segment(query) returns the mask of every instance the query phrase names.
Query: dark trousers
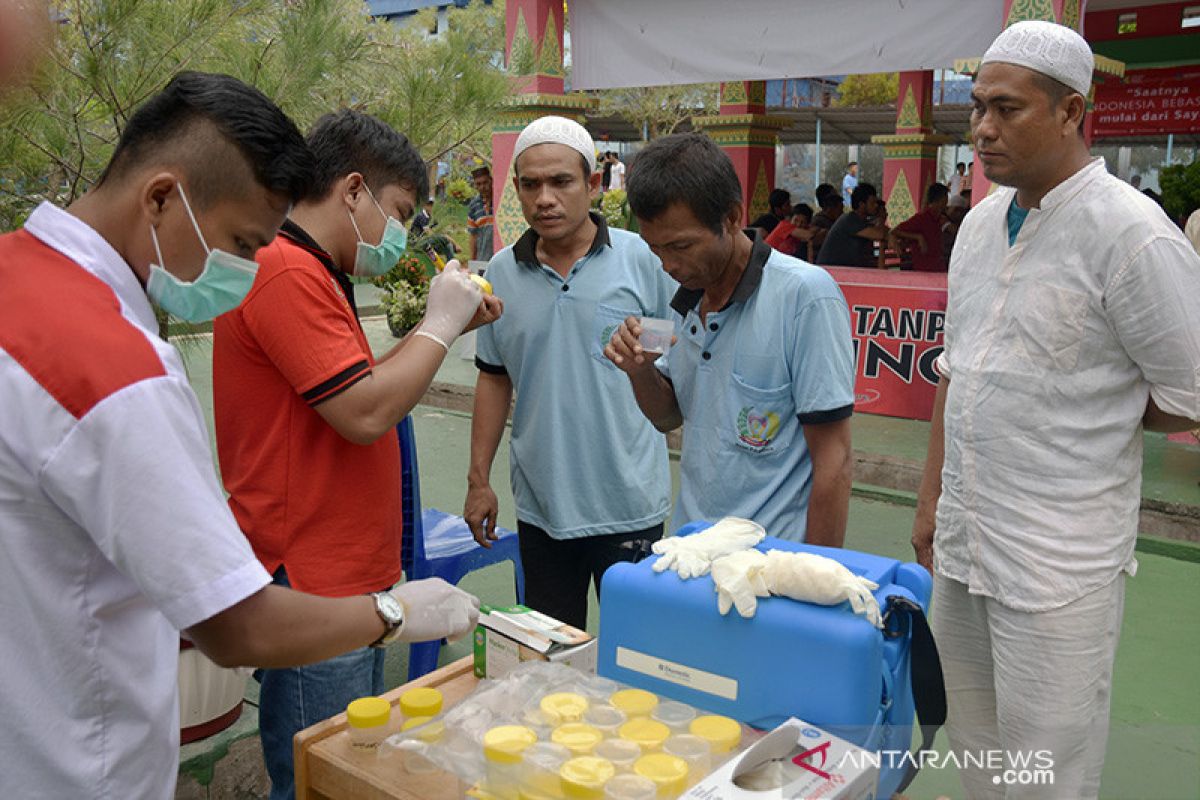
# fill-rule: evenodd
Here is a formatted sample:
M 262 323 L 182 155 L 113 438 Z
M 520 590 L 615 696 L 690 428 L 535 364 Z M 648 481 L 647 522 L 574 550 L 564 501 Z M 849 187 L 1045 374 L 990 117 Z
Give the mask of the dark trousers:
M 525 603 L 528 607 L 583 630 L 587 622 L 588 583 L 594 581 L 598 598 L 603 574 L 614 563 L 639 561 L 651 553 L 651 545 L 662 537 L 664 530 L 662 523 L 643 530 L 562 540 L 554 539 L 542 529 L 518 520 L 519 545 L 525 580 Z

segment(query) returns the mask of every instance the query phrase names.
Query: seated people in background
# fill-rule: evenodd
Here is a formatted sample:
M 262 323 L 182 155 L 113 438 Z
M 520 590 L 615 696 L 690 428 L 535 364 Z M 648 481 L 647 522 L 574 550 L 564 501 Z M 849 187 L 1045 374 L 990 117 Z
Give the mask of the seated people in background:
M 837 196 L 838 194 L 836 188 L 831 184 L 827 183 L 823 183 L 817 186 L 814 193 L 818 208 L 822 207 L 822 201 L 824 197 L 831 194 Z
M 764 240 L 767 245 L 785 254 L 807 261 L 811 261 L 809 244 L 816 230 L 811 225 L 813 214 L 812 207 L 802 203 L 795 206 L 791 218 L 782 221 Z
M 823 184 L 828 190 L 823 194 L 818 186 L 818 203 L 820 210 L 813 216 L 812 223 L 814 234 L 809 246 L 810 254 L 814 263 L 829 231 L 844 212 L 844 207 L 840 194 L 830 184 Z
M 816 263 L 821 265 L 873 267 L 878 265 L 873 243 L 887 238 L 888 232 L 886 222 L 880 221 L 873 222 L 871 218 L 879 214 L 880 204 L 875 187 L 871 183 L 862 182 L 855 187 L 851 196 L 852 211 L 841 216 L 829 231 L 820 250 Z
M 925 207 L 890 231 L 896 250 L 911 250 L 912 268 L 917 271 L 936 272 L 945 272 L 948 266 L 943 244 L 943 231 L 954 226 L 947 217 L 948 193 L 947 187 L 939 183 L 933 183 L 926 190 Z
M 414 217 L 410 225 L 409 231 L 411 236 L 418 237 L 422 235 L 427 231 L 432 229 L 436 224 L 432 222 L 432 211 L 434 203 L 434 197 L 428 197 L 425 202 L 422 208 Z
M 779 222 L 791 216 L 790 192 L 778 188 L 771 191 L 768 197 L 770 211 L 761 215 L 752 222 L 750 227 L 761 229 L 764 237 L 772 232 Z

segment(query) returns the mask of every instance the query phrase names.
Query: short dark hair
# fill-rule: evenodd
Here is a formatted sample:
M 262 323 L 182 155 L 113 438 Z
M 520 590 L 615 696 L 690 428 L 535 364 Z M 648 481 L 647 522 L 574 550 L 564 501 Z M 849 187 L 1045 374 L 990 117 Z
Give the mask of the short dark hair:
M 406 136 L 375 117 L 352 109 L 342 109 L 320 117 L 308 133 L 307 141 L 315 162 L 316 177 L 310 199 L 318 202 L 328 196 L 337 180 L 353 172 L 361 173 L 367 186 L 376 194 L 386 186 L 396 184 L 413 190 L 417 197 L 426 197 L 429 191 L 429 177 L 424 160 Z
M 1055 79 L 1041 72 L 1032 71 L 1032 78 L 1035 85 L 1047 96 L 1049 108 L 1053 111 L 1061 101 L 1072 94 L 1080 94 L 1078 91 Z M 1084 131 L 1084 123 L 1087 109 L 1085 96 L 1084 101 L 1084 112 L 1081 116 L 1077 127 L 1077 131 L 1081 137 Z
M 773 209 L 785 205 L 791 205 L 790 197 L 790 193 L 784 189 L 776 188 L 769 193 L 768 198 L 768 208 Z
M 957 162 L 956 165 L 956 169 L 961 168 L 965 170 L 966 166 L 965 162 Z
M 925 197 L 925 204 L 929 205 L 944 199 L 948 199 L 949 193 L 948 187 L 938 182 L 933 182 L 927 189 Z
M 706 135 L 697 132 L 670 135 L 653 141 L 638 153 L 629 169 L 627 189 L 631 211 L 642 220 L 654 220 L 674 204 L 684 204 L 702 224 L 719 235 L 732 208 L 742 201 L 742 189 L 729 156 Z
M 486 164 L 475 167 L 471 172 L 471 177 L 476 177 L 480 175 L 485 175 L 490 176 L 490 167 Z
M 879 195 L 873 183 L 861 182 L 851 191 L 851 209 L 857 209 L 871 197 Z
M 200 207 L 208 206 L 221 197 L 243 194 L 245 188 L 229 180 L 227 171 L 213 168 L 214 148 L 232 146 L 244 158 L 256 182 L 270 192 L 285 196 L 293 203 L 308 195 L 314 178 L 310 151 L 295 124 L 263 92 L 229 75 L 187 71 L 176 74 L 163 89 L 143 103 L 127 121 L 112 156 L 96 185 L 120 179 L 132 169 L 158 160 L 179 162 L 187 173 L 189 192 Z
M 815 197 L 819 206 L 825 207 L 821 200 L 827 195 L 838 193 L 836 189 L 832 184 L 826 183 L 822 183 L 815 188 Z
M 805 203 L 800 203 L 793 206 L 792 213 L 793 216 L 799 215 L 804 217 L 807 221 L 811 221 L 814 215 L 814 211 L 811 206 Z
M 851 167 L 857 166 L 858 162 L 856 161 L 849 161 L 846 168 L 848 169 Z
M 822 209 L 837 208 L 842 208 L 844 204 L 842 196 L 836 190 L 825 194 L 819 198 L 819 205 Z

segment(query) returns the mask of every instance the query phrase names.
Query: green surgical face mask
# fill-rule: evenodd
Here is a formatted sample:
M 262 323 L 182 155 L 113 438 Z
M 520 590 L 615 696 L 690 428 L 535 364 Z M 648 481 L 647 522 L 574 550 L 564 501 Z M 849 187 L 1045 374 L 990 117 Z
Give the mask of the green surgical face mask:
M 365 242 L 352 213 L 347 211 L 359 241 L 356 248 L 355 262 L 351 274 L 357 277 L 373 277 L 385 274 L 396 266 L 407 247 L 408 231 L 399 220 L 386 214 L 364 182 L 363 187 L 380 214 L 385 218 L 386 223 L 380 244 L 374 245 Z
M 252 287 L 258 267 L 255 261 L 240 257 L 228 252 L 209 248 L 199 227 L 181 184 L 177 184 L 180 195 L 197 236 L 207 253 L 204 269 L 193 282 L 182 281 L 162 266 L 163 259 L 155 228 L 151 225 L 151 236 L 159 263 L 150 265 L 150 274 L 146 286 L 147 295 L 159 307 L 178 318 L 195 323 L 208 321 L 238 306 Z

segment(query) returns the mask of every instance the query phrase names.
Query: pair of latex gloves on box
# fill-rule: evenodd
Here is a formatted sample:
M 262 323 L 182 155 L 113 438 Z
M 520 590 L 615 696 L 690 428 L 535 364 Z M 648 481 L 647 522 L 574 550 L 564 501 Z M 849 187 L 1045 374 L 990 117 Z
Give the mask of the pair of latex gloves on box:
M 813 554 L 771 550 L 764 553 L 754 548 L 765 538 L 765 529 L 752 521 L 734 517 L 726 517 L 704 531 L 687 536 L 664 539 L 653 544 L 653 551 L 660 556 L 652 568 L 658 573 L 672 568 L 684 580 L 711 573 L 718 597 L 718 609 L 723 616 L 733 607 L 745 618 L 753 617 L 757 609 L 757 598 L 774 595 L 822 605 L 834 605 L 848 601 L 854 612 L 863 616 L 876 627 L 882 626 L 878 604 L 872 592 L 878 585 L 855 574 L 834 560 Z

